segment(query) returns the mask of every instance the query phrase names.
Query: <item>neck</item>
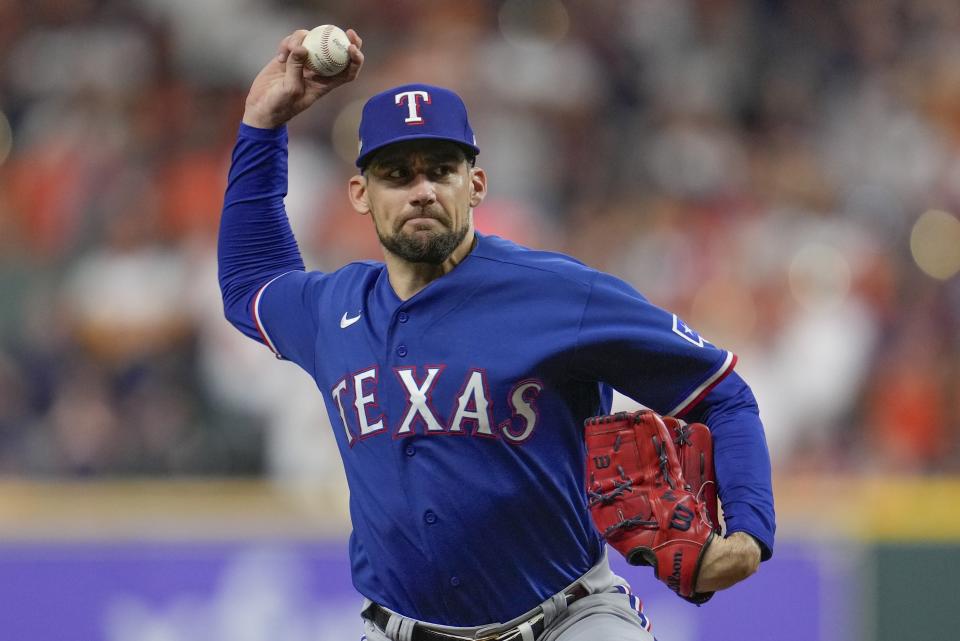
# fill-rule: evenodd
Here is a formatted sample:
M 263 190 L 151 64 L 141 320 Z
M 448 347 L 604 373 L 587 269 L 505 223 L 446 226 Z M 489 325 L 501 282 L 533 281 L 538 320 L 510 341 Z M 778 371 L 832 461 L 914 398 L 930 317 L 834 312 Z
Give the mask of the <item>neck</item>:
M 476 242 L 474 230 L 472 226 L 464 239 L 454 250 L 447 259 L 440 264 L 416 263 L 407 261 L 384 249 L 385 262 L 390 283 L 398 297 L 402 300 L 407 300 L 438 278 L 450 272 L 466 258 L 472 250 Z

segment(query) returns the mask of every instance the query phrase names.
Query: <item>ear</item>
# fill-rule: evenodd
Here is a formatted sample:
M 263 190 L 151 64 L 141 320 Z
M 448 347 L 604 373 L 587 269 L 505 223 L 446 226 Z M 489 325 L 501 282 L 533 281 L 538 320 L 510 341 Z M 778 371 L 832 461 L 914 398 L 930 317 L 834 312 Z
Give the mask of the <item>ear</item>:
M 351 204 L 356 211 L 362 215 L 370 214 L 370 208 L 368 200 L 367 185 L 367 178 L 361 175 L 355 175 L 349 179 L 349 197 Z
M 471 192 L 470 190 L 470 207 L 477 207 L 485 198 L 487 191 L 487 177 L 485 172 L 482 168 L 474 167 L 470 169 Z

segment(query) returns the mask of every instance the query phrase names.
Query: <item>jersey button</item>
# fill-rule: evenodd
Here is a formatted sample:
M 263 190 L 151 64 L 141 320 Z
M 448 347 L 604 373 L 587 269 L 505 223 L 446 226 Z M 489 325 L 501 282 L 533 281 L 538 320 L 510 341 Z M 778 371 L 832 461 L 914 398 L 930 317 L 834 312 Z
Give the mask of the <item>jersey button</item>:
M 461 583 L 460 579 L 456 576 L 452 576 L 449 581 L 450 585 L 454 587 L 458 587 Z
M 407 445 L 405 449 L 405 454 L 408 456 L 414 456 L 415 452 L 415 448 L 411 445 Z
M 426 523 L 431 525 L 437 522 L 437 517 L 434 512 L 427 510 L 424 515 L 424 519 Z
M 397 355 L 401 357 L 405 357 L 407 355 L 408 351 L 406 346 L 404 345 L 400 345 L 397 349 L 396 351 Z
M 409 319 L 409 315 L 405 312 L 399 312 L 397 316 L 398 321 L 401 323 L 406 323 Z

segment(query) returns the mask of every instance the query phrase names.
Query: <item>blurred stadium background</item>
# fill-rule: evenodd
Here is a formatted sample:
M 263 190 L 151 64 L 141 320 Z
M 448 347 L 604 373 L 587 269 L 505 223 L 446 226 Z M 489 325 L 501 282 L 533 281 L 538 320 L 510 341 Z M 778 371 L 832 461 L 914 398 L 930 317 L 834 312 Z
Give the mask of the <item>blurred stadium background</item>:
M 491 180 L 492 196 L 476 213 L 479 228 L 537 247 L 561 250 L 623 277 L 740 357 L 739 368 L 759 397 L 775 468 L 779 531 L 777 554 L 753 579 L 695 611 L 637 569 L 622 569 L 640 591 L 661 641 L 955 639 L 960 625 L 956 580 L 960 559 L 960 7 L 958 0 L 536 0 L 468 1 L 282 0 L 0 0 L 0 638 L 21 641 L 290 641 L 359 639 L 361 631 L 346 565 L 346 492 L 322 403 L 309 378 L 234 331 L 223 319 L 215 273 L 215 237 L 229 156 L 248 84 L 286 33 L 327 22 L 358 28 L 368 63 L 359 80 L 292 123 L 290 215 L 310 267 L 330 270 L 353 258 L 379 256 L 368 222 L 349 211 L 345 196 L 361 103 L 375 91 L 412 80 L 448 85 L 465 95 Z

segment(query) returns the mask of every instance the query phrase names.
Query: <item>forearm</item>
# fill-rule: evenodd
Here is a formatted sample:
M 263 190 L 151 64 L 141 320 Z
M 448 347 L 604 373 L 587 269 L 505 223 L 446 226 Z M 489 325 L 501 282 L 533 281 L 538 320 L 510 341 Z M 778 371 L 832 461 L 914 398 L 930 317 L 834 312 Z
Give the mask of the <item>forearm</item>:
M 225 195 L 218 242 L 218 258 L 219 278 L 226 316 L 239 330 L 256 339 L 257 331 L 250 316 L 250 303 L 259 288 L 276 275 L 305 268 L 284 208 L 287 182 L 286 133 L 284 128 L 269 130 L 241 126 L 233 156 Z
M 697 593 L 711 592 L 728 588 L 752 575 L 759 567 L 761 556 L 760 546 L 752 536 L 743 532 L 736 532 L 725 538 L 715 537 L 705 551 L 696 584 Z
M 760 545 L 762 561 L 768 559 L 772 554 L 776 526 L 769 455 L 756 402 L 748 385 L 734 373 L 719 385 L 685 419 L 691 422 L 703 422 L 709 426 L 713 435 L 714 457 L 719 495 L 722 505 L 727 533 L 743 532 L 751 535 Z

